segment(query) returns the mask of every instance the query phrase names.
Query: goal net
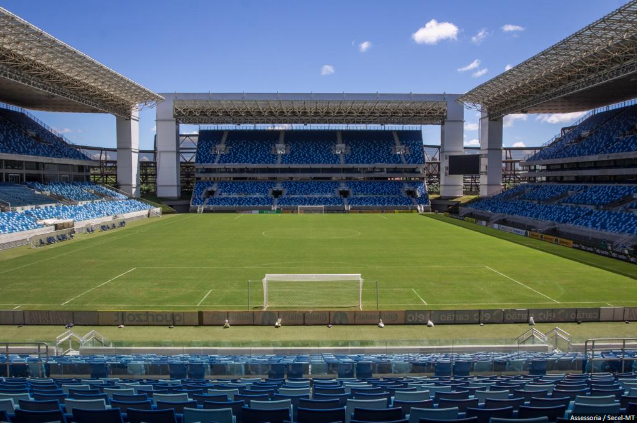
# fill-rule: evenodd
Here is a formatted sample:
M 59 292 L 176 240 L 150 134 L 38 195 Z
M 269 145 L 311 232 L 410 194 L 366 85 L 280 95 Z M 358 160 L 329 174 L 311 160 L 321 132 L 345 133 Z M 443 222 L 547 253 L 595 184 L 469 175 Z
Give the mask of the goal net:
M 362 309 L 362 296 L 363 280 L 360 274 L 266 274 L 262 281 L 263 289 L 263 309 L 274 308 L 301 309 L 332 308 L 353 308 Z
M 325 206 L 322 205 L 318 206 L 298 206 L 298 213 L 301 214 L 323 214 L 324 212 L 324 207 Z

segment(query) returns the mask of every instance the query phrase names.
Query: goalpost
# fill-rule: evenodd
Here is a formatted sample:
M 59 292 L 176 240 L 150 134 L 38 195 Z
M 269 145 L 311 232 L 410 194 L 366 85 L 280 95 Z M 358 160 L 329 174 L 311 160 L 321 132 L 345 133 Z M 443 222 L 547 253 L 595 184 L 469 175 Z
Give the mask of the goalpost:
M 362 296 L 363 280 L 360 274 L 266 274 L 262 281 L 263 291 L 263 311 L 269 307 L 295 309 L 340 308 L 356 308 L 362 310 Z
M 325 205 L 324 207 L 323 205 L 317 206 L 304 205 L 304 206 L 298 205 L 297 212 L 299 214 L 324 214 Z

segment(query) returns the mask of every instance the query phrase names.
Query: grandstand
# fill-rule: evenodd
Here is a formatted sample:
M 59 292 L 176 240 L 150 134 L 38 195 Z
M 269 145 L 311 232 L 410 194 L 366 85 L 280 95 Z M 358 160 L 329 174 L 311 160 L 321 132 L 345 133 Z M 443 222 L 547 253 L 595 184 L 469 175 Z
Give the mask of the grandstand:
M 632 329 L 637 317 L 637 115 L 635 76 L 637 72 L 637 0 L 632 1 L 563 41 L 464 94 L 282 93 L 153 93 L 0 7 L 0 102 L 0 190 L 0 422 L 23 422 L 424 423 L 450 420 L 460 423 L 559 422 L 572 416 L 637 414 L 637 344 Z M 509 114 L 589 112 L 522 160 L 524 181 L 503 185 L 503 118 Z M 24 109 L 109 114 L 116 117 L 116 171 L 106 175 L 90 149 L 77 147 Z M 156 138 L 152 156 L 153 179 L 142 181 L 157 201 L 172 201 L 190 212 L 162 217 L 158 205 L 140 197 L 139 108 L 156 106 Z M 467 173 L 451 171 L 454 156 L 464 155 L 464 107 L 480 112 L 479 170 Z M 441 142 L 435 160 L 426 152 L 423 125 L 440 126 Z M 433 213 L 428 171 L 437 166 L 440 213 Z M 178 133 L 186 125 L 200 125 L 196 141 Z M 479 198 L 463 197 L 467 177 L 480 192 Z M 519 162 L 505 156 L 505 166 Z
M 429 203 L 424 177 L 425 160 L 421 133 L 414 131 L 380 131 L 376 130 L 344 131 L 322 131 L 232 130 L 226 131 L 200 130 L 196 166 L 199 178 L 195 185 L 191 202 L 192 209 L 224 211 L 258 207 L 268 210 L 294 210 L 300 206 L 322 206 L 333 211 L 345 211 L 362 208 L 420 210 L 429 210 Z M 370 178 L 372 172 L 386 174 L 386 178 Z M 231 175 L 234 179 L 224 179 Z M 281 174 L 288 178 L 282 179 Z

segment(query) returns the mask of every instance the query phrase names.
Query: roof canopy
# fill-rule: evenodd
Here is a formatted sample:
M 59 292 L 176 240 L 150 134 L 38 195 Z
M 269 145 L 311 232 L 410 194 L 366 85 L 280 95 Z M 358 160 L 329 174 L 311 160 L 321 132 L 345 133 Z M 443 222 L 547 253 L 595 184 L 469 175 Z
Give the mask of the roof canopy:
M 632 0 L 627 4 L 524 62 L 464 94 L 458 99 L 469 107 L 488 110 L 490 118 L 498 118 L 510 113 L 561 113 L 588 110 L 637 97 L 637 0 Z
M 195 124 L 389 124 L 406 125 L 441 124 L 447 116 L 447 101 L 445 95 L 411 94 L 323 94 L 234 93 L 218 94 L 164 94 L 173 97 L 173 115 L 180 123 Z
M 163 98 L 123 76 L 0 7 L 0 101 L 31 109 L 66 112 L 104 112 L 123 117 L 129 117 L 133 107 L 151 105 Z

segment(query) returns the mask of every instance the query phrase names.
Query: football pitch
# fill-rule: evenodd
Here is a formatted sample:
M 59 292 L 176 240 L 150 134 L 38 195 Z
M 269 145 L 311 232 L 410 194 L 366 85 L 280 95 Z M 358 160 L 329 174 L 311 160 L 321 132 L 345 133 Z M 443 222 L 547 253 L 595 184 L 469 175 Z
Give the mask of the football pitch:
M 248 310 L 248 280 L 259 281 L 268 273 L 360 273 L 365 281 L 363 291 L 363 310 L 376 310 L 376 280 L 378 284 L 378 307 L 387 310 L 414 309 L 548 308 L 623 306 L 637 306 L 637 281 L 628 274 L 615 273 L 614 269 L 632 265 L 552 245 L 573 255 L 573 260 L 539 250 L 547 243 L 523 238 L 526 243 L 535 242 L 539 248 L 533 248 L 446 222 L 440 219 L 414 214 L 335 214 L 313 215 L 185 214 L 132 223 L 128 228 L 92 235 L 78 236 L 74 241 L 34 250 L 25 247 L 0 253 L 0 309 L 91 310 Z M 325 295 L 318 282 L 305 285 L 317 295 Z M 252 291 L 252 309 L 259 309 L 258 293 Z M 260 284 L 252 284 L 251 290 L 261 290 Z

